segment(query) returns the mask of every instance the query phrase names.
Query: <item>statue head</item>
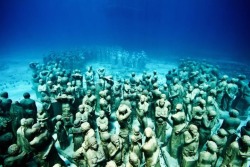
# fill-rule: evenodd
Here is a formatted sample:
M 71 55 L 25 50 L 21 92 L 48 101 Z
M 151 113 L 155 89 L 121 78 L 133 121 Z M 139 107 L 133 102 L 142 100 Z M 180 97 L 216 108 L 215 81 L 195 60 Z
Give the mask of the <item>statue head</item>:
M 145 136 L 148 138 L 149 138 L 153 137 L 154 133 L 152 129 L 153 128 L 147 127 L 144 131 Z
M 218 136 L 223 137 L 227 136 L 228 134 L 225 129 L 222 128 L 218 130 Z
M 112 161 L 107 162 L 106 166 L 104 167 L 117 167 L 116 163 L 115 162 L 111 160 Z
M 129 156 L 129 160 L 130 164 L 134 166 L 138 166 L 140 162 L 138 156 L 133 152 L 131 152 Z
M 19 152 L 20 148 L 17 144 L 13 144 L 9 146 L 8 149 L 8 154 L 12 156 L 17 155 Z
M 8 98 L 8 92 L 1 92 L 0 96 L 3 98 Z
M 26 99 L 30 98 L 30 94 L 27 92 L 26 91 L 23 95 L 24 98 Z
M 99 116 L 100 118 L 104 118 L 105 116 L 105 111 L 101 110 L 100 109 Z
M 218 150 L 217 144 L 216 143 L 212 141 L 208 141 L 207 144 L 208 151 L 209 150 L 212 152 L 217 152 Z
M 246 135 L 242 136 L 241 138 L 244 144 L 248 147 L 250 147 L 250 136 Z
M 117 134 L 113 134 L 111 137 L 111 141 L 115 146 L 119 146 L 120 144 L 119 136 Z
M 81 128 L 83 132 L 85 132 L 89 130 L 91 128 L 89 123 L 87 122 L 85 122 L 81 124 Z

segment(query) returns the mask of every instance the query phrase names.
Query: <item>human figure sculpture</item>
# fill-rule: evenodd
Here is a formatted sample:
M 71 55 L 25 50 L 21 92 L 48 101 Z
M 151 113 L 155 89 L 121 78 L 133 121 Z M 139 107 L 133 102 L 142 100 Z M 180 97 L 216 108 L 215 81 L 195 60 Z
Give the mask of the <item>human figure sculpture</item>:
M 222 107 L 221 105 L 222 110 L 230 111 L 232 109 L 232 105 L 233 101 L 235 98 L 238 92 L 238 87 L 236 83 L 237 80 L 234 78 L 232 78 L 231 82 L 230 82 L 226 85 L 225 92 L 222 98 Z
M 108 128 L 109 122 L 109 121 L 107 117 L 106 118 L 105 113 L 102 109 L 101 111 L 100 109 L 99 116 L 96 120 L 97 127 L 100 128 L 101 125 L 107 126 Z
M 38 129 L 38 132 L 32 140 L 29 141 L 30 145 L 34 151 L 35 155 L 34 156 L 35 161 L 37 162 L 38 166 L 43 166 L 47 167 L 52 166 L 57 163 L 62 164 L 63 164 L 62 160 L 61 159 L 57 153 L 57 151 L 54 145 L 54 140 L 53 140 L 51 132 L 49 130 L 48 118 L 49 118 L 47 113 L 42 112 L 38 112 L 37 117 L 37 123 L 33 125 L 33 127 L 31 128 Z
M 1 92 L 0 95 L 0 102 L 1 100 L 0 105 L 0 109 L 2 113 L 3 114 L 7 116 L 9 116 L 11 106 L 12 102 L 12 100 L 7 97 L 9 97 L 8 92 Z
M 178 103 L 182 103 L 183 102 L 183 98 L 184 90 L 180 83 L 179 84 L 179 80 L 178 78 L 174 78 L 173 82 L 173 86 L 171 88 L 171 93 L 169 98 L 172 100 L 170 100 L 173 107 L 175 107 Z
M 39 94 L 39 98 L 41 98 L 42 94 L 47 94 L 48 93 L 47 90 L 47 86 L 44 80 L 43 79 L 39 79 L 39 84 L 37 88 L 37 90 Z
M 104 152 L 102 148 L 97 142 L 96 138 L 94 137 L 89 138 L 86 142 L 87 151 L 86 152 L 86 156 L 88 167 L 100 167 L 104 166 L 105 156 Z
M 14 137 L 11 127 L 11 121 L 12 121 L 11 117 L 7 114 L 3 113 L 3 110 L 2 112 L 0 107 L 0 141 L 1 145 L 0 150 L 0 154 L 5 154 L 7 150 L 9 145 L 12 144 Z
M 35 100 L 34 100 L 30 98 L 30 94 L 27 92 L 23 94 L 24 99 L 21 100 L 20 103 L 24 110 L 23 116 L 25 117 L 23 118 L 33 118 L 35 121 L 37 113 L 37 109 L 36 105 Z
M 242 105 L 242 109 L 241 107 L 240 112 L 242 116 L 246 116 L 248 114 L 247 112 L 250 106 L 250 80 L 249 83 L 245 86 L 243 87 L 242 92 L 242 96 L 241 100 L 243 104 Z
M 111 141 L 108 145 L 109 154 L 110 160 L 113 160 L 116 164 L 117 166 L 121 166 L 123 165 L 124 155 L 123 148 L 123 144 L 122 140 L 118 135 L 114 134 L 111 137 Z
M 127 163 L 126 162 L 126 167 L 140 167 L 140 161 L 138 157 L 136 156 L 138 155 L 133 152 L 130 152 L 129 157 L 129 159 Z
M 216 96 L 216 100 L 220 108 L 222 107 L 222 99 L 224 95 L 226 87 L 227 87 L 227 83 L 228 77 L 227 75 L 223 75 L 220 80 L 219 80 L 216 88 L 217 92 Z
M 85 114 L 85 112 L 88 113 L 88 121 L 91 125 L 92 127 L 96 127 L 96 124 L 95 119 L 96 121 L 95 114 L 95 110 L 93 110 L 93 108 L 91 106 L 89 101 L 87 100 L 83 106 L 84 112 Z
M 121 104 L 116 112 L 116 117 L 118 122 L 120 126 L 120 130 L 119 135 L 123 140 L 124 148 L 126 150 L 128 149 L 129 141 L 129 133 L 131 126 L 131 118 L 130 118 L 132 110 L 131 112 L 131 110 L 127 105 Z
M 199 140 L 199 136 L 198 129 L 196 125 L 190 124 L 188 130 L 184 132 L 184 143 L 182 151 L 182 161 L 181 166 L 186 167 L 193 166 L 196 162 L 198 158 L 198 152 Z
M 170 113 L 171 109 L 172 111 L 171 104 L 167 99 L 165 94 L 161 94 L 160 97 L 161 98 L 156 101 L 156 106 L 159 106 L 159 103 L 162 98 L 164 101 L 164 107 L 166 107 Z
M 122 92 L 121 91 L 121 87 L 119 85 L 115 85 L 114 88 L 113 93 L 114 101 L 113 105 L 113 109 L 115 112 L 118 108 L 120 104 L 121 100 Z
M 4 160 L 4 167 L 8 167 L 23 166 L 27 166 L 27 161 L 28 157 L 26 153 L 27 152 L 21 151 L 20 147 L 16 144 L 13 144 L 9 146 L 8 151 L 8 155 Z
M 236 131 L 241 122 L 239 118 L 238 119 L 239 112 L 237 110 L 231 109 L 233 110 L 229 111 L 229 117 L 224 119 L 223 124 L 222 122 L 221 128 L 225 129 L 228 134 L 227 138 L 227 142 L 225 148 L 223 152 L 223 155 L 225 155 L 226 148 L 237 138 Z
M 217 114 L 216 111 L 212 110 L 209 110 L 207 114 L 202 117 L 201 127 L 200 125 L 199 130 L 199 149 L 201 149 L 209 138 L 210 138 L 212 129 L 215 127 L 218 122 L 217 118 L 216 117 Z
M 147 126 L 147 122 L 148 120 L 147 115 L 149 104 L 147 102 L 147 97 L 145 95 L 141 95 L 140 97 L 140 101 L 138 102 L 138 106 L 136 110 L 137 112 L 137 118 L 140 124 L 142 130 L 144 130 Z
M 176 159 L 179 157 L 180 157 L 181 151 L 181 145 L 182 145 L 184 141 L 183 140 L 183 135 L 185 128 L 187 125 L 186 121 L 185 114 L 183 111 L 183 107 L 182 104 L 177 104 L 176 107 L 176 113 L 171 116 L 171 120 L 173 121 L 173 129 L 171 135 L 171 137 L 169 143 L 169 152 L 172 157 Z
M 216 134 L 211 137 L 211 141 L 212 141 L 216 143 L 218 149 L 217 153 L 218 157 L 221 156 L 222 156 L 222 152 L 226 144 L 227 140 L 227 132 L 222 128 L 218 130 L 217 134 Z
M 197 165 L 197 167 L 202 167 L 206 166 L 215 167 L 217 159 L 217 153 L 216 155 L 217 150 L 217 146 L 215 142 L 211 141 L 208 141 L 207 144 L 207 149 L 206 151 L 202 151 L 200 154 L 199 159 Z
M 89 138 L 94 137 L 95 137 L 95 131 L 93 130 L 88 122 L 85 122 L 81 124 L 81 128 L 84 136 L 84 141 L 83 146 L 84 144 Z
M 142 147 L 142 151 L 144 155 L 145 159 L 145 166 L 148 167 L 160 167 L 159 158 L 160 149 L 157 143 L 157 140 L 152 129 L 149 127 L 147 127 L 144 132 L 146 138 L 145 142 Z
M 129 95 L 129 92 L 131 88 L 131 85 L 129 84 L 129 80 L 125 80 L 123 86 L 123 97 L 125 95 Z
M 94 77 L 95 73 L 92 68 L 92 66 L 88 66 L 90 67 L 87 67 L 87 71 L 85 73 L 85 77 L 87 89 L 91 89 L 90 88 L 92 84 L 93 82 L 94 84 Z
M 163 99 L 161 99 L 159 100 L 159 104 L 160 105 L 156 106 L 155 112 L 156 126 L 156 136 L 163 145 L 166 141 L 166 135 L 167 121 L 169 113 L 168 109 L 169 108 L 165 107 L 165 100 Z
M 198 104 L 198 105 L 193 107 L 192 112 L 192 118 L 190 122 L 191 123 L 197 126 L 198 127 L 202 126 L 201 125 L 202 119 L 204 116 L 206 112 L 206 107 L 205 109 L 206 103 L 207 102 L 203 99 L 199 99 Z
M 73 140 L 74 146 L 73 150 L 75 151 L 79 149 L 84 141 L 84 138 L 81 126 L 81 120 L 77 119 L 74 121 L 74 125 L 71 129 L 71 133 L 73 134 Z
M 36 133 L 38 133 L 39 129 L 37 128 L 32 128 L 32 127 L 34 123 L 34 119 L 32 118 L 22 118 L 20 122 L 21 125 L 20 126 L 17 131 L 17 144 L 20 148 L 22 152 L 24 152 L 29 156 L 31 153 L 32 155 L 32 149 L 30 144 L 29 141 L 33 139 Z
M 129 77 L 129 82 L 131 86 L 131 87 L 135 87 L 136 81 L 136 77 L 134 76 L 136 76 L 135 72 L 132 72 L 130 78 Z
M 68 135 L 64 126 L 63 127 L 63 122 L 60 120 L 59 119 L 56 123 L 55 127 L 55 131 L 57 135 L 57 139 L 59 142 L 60 148 L 63 150 L 65 150 L 70 144 L 69 140 Z
M 107 163 L 105 167 L 117 167 L 116 163 L 114 162 L 116 161 L 112 161 L 112 160 L 108 162 Z
M 241 127 L 241 133 L 240 131 L 241 136 L 247 135 L 250 136 L 250 120 L 248 120 L 246 124 L 246 125 Z
M 99 102 L 100 106 L 100 109 L 104 111 L 106 116 L 109 118 L 111 115 L 111 107 L 110 103 L 106 100 L 106 92 L 105 91 L 101 91 L 99 92 L 100 98 Z
M 109 157 L 109 154 L 108 145 L 110 142 L 110 138 L 111 136 L 109 132 L 108 131 L 108 126 L 104 124 L 101 124 L 99 127 L 99 134 L 101 142 L 102 143 L 100 143 L 103 149 L 105 156 L 108 160 Z
M 64 123 L 64 125 L 68 133 L 69 127 L 70 129 L 73 125 L 73 121 L 74 121 L 73 117 L 73 113 L 72 110 L 71 105 L 74 101 L 74 97 L 70 96 L 71 95 L 62 94 L 62 95 L 57 97 L 56 100 L 61 103 L 62 109 L 62 119 Z
M 190 121 L 192 118 L 192 99 L 193 101 L 192 96 L 193 86 L 190 85 L 187 90 L 186 93 L 186 94 L 183 100 L 183 105 L 184 111 L 186 115 L 187 120 Z
M 94 111 L 96 108 L 96 97 L 93 95 L 91 90 L 87 90 L 87 92 L 83 99 L 82 104 L 86 104 L 86 101 L 89 101 L 89 105 L 93 108 Z
M 140 130 L 138 126 L 134 126 L 136 127 L 133 127 L 133 133 L 132 131 L 131 139 L 130 152 L 134 152 L 132 153 L 136 154 L 137 157 L 140 163 L 142 160 L 142 153 L 141 149 L 142 145 L 142 133 L 141 135 Z
M 235 141 L 234 142 L 230 144 L 229 148 L 227 149 L 225 157 L 221 165 L 221 167 L 234 166 L 239 167 L 246 166 L 247 164 L 247 160 L 250 156 L 250 137 L 246 135 L 243 135 L 239 140 Z
M 78 110 L 78 111 L 75 116 L 75 120 L 76 119 L 80 120 L 81 123 L 88 122 L 89 118 L 89 111 L 88 113 L 85 109 L 85 107 L 83 104 L 79 105 Z

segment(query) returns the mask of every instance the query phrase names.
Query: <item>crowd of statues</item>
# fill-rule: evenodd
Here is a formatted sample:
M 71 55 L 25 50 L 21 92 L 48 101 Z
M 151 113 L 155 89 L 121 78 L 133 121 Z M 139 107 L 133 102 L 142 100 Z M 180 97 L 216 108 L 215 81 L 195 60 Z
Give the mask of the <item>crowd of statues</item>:
M 145 72 L 141 75 L 132 72 L 129 78 L 115 79 L 111 76 L 106 74 L 103 68 L 94 70 L 90 65 L 83 74 L 79 69 L 67 70 L 61 63 L 49 62 L 44 65 L 36 63 L 31 63 L 33 87 L 37 94 L 37 98 L 42 104 L 41 108 L 37 108 L 36 104 L 27 92 L 23 94 L 23 100 L 14 102 L 9 98 L 7 92 L 1 92 L 0 109 L 0 164 L 7 167 L 26 166 L 56 167 L 66 165 L 58 155 L 62 155 L 77 166 L 88 167 L 139 167 L 144 166 L 148 167 L 173 166 L 170 159 L 175 159 L 180 167 L 235 166 L 239 167 L 247 165 L 247 160 L 250 156 L 250 120 L 240 127 L 242 119 L 247 120 L 250 101 L 250 84 L 245 75 L 240 75 L 236 78 L 231 78 L 226 75 L 221 75 L 216 67 L 205 62 L 187 61 L 182 61 L 177 69 L 173 69 L 167 72 L 164 79 L 159 78 L 157 71 Z M 55 147 L 55 142 L 59 143 L 59 148 Z M 164 84 L 160 84 L 160 79 L 164 80 Z M 166 132 L 170 130 L 170 135 Z
M 51 62 L 56 62 L 57 64 L 61 64 L 64 68 L 73 70 L 77 68 L 80 69 L 85 65 L 90 62 L 94 61 L 110 63 L 111 65 L 120 67 L 122 65 L 123 67 L 134 68 L 145 68 L 148 57 L 145 51 L 131 52 L 128 51 L 120 47 L 106 47 L 96 46 L 94 47 L 85 47 L 63 51 L 52 51 L 49 53 L 44 55 L 43 60 L 44 64 L 47 64 Z

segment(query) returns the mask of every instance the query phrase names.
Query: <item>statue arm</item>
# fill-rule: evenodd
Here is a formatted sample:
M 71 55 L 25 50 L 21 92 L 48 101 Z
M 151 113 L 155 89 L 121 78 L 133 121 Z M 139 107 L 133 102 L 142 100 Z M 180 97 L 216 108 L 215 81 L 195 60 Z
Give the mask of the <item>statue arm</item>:
M 184 140 L 185 144 L 189 144 L 193 142 L 195 140 L 195 136 L 193 139 L 192 137 L 189 133 L 189 132 L 186 131 L 184 134 Z

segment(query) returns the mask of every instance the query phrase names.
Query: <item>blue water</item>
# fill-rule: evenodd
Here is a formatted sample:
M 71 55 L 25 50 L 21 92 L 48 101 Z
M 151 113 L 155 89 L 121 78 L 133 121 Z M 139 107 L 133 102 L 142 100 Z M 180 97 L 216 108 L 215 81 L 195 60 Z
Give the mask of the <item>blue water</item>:
M 246 0 L 242 0 L 238 1 L 234 0 L 172 0 L 49 0 L 45 1 L 35 0 L 0 0 L 0 56 L 19 55 L 32 56 L 36 57 L 38 52 L 44 52 L 50 50 L 64 49 L 86 45 L 90 45 L 119 46 L 131 51 L 145 50 L 151 57 L 167 59 L 168 56 L 172 56 L 210 58 L 249 62 L 250 52 L 250 1 Z

